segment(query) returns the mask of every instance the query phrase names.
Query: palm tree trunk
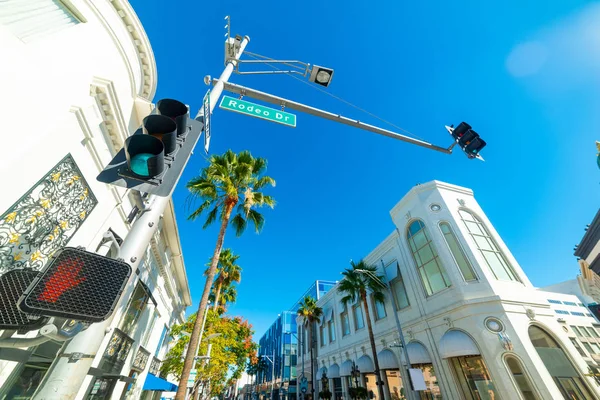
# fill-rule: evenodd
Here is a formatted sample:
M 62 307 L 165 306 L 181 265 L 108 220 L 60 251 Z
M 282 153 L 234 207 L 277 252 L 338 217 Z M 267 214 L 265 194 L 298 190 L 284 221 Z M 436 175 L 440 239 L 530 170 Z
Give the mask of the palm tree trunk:
M 377 353 L 372 327 L 372 324 L 369 311 L 367 299 L 366 292 L 362 292 L 361 296 L 365 311 L 370 342 L 372 350 L 373 355 L 373 359 L 375 368 L 376 382 L 379 398 L 378 400 L 384 400 L 383 382 L 381 378 Z
M 226 203 L 222 222 L 212 260 L 211 265 L 208 271 L 205 285 L 199 306 L 184 363 L 183 368 L 176 395 L 174 400 L 185 400 L 187 388 L 187 383 L 194 361 L 196 354 L 204 312 L 207 307 L 208 299 L 216 272 L 220 254 L 222 249 L 226 230 L 229 223 L 230 217 L 236 201 L 232 201 Z
M 217 311 L 218 306 L 219 302 L 219 298 L 221 293 L 222 287 L 222 281 L 220 280 L 218 280 L 216 293 L 215 294 L 215 303 L 213 309 L 215 311 Z
M 317 384 L 316 379 L 316 371 L 314 357 L 314 348 L 313 323 L 309 322 L 310 347 L 311 369 L 312 391 L 312 399 L 314 400 L 318 398 Z

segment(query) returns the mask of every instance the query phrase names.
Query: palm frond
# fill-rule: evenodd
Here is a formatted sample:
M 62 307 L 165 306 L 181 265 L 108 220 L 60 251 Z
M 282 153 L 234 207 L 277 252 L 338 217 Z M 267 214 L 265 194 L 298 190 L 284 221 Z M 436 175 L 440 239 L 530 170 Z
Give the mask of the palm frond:
M 254 184 L 253 186 L 255 190 L 259 190 L 264 188 L 265 186 L 270 185 L 273 187 L 277 186 L 276 185 L 276 181 L 272 178 L 268 176 L 263 176 L 259 178 L 258 178 Z
M 217 214 L 219 209 L 218 206 L 215 206 L 209 213 L 207 217 L 206 221 L 203 226 L 203 229 L 205 229 L 209 226 L 216 220 Z
M 256 233 L 260 233 L 263 227 L 264 223 L 264 217 L 258 212 L 256 210 L 250 209 L 248 214 L 248 218 L 247 219 L 251 221 L 254 225 Z
M 234 227 L 236 236 L 241 236 L 245 230 L 247 225 L 247 222 L 242 215 L 238 213 L 235 216 L 231 221 L 231 225 Z
M 208 199 L 207 199 L 191 214 L 189 215 L 187 219 L 190 220 L 194 220 L 202 214 L 205 209 L 209 207 L 212 203 L 212 201 Z

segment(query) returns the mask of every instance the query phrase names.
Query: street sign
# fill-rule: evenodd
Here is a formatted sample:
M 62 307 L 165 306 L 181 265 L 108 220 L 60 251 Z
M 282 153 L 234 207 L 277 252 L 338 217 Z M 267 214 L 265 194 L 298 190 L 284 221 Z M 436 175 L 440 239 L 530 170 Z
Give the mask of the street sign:
M 203 104 L 204 126 L 204 150 L 208 155 L 211 136 L 210 125 L 211 116 L 210 107 L 210 88 L 206 94 L 203 100 Z
M 227 110 L 236 112 L 258 118 L 264 119 L 273 122 L 292 127 L 296 127 L 296 115 L 272 108 L 253 103 L 227 96 L 223 96 L 219 107 Z
M 196 369 L 192 369 L 190 372 L 187 383 L 187 387 L 190 388 L 192 388 L 196 379 L 197 371 Z

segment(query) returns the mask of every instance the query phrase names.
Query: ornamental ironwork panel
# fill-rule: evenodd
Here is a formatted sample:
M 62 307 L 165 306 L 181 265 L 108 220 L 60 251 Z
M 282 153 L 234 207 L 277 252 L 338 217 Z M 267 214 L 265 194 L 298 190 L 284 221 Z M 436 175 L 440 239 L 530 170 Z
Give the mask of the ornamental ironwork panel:
M 103 355 L 103 360 L 98 367 L 106 372 L 119 372 L 123 366 L 131 349 L 134 340 L 119 329 L 115 328 Z
M 145 367 L 149 358 L 150 352 L 146 350 L 142 347 L 140 345 L 133 361 L 132 366 L 133 369 L 137 369 L 141 371 L 144 370 Z
M 160 370 L 161 360 L 155 357 L 153 357 L 153 358 L 150 365 L 149 372 L 154 375 L 157 376 L 158 376 Z
M 98 202 L 72 156 L 68 154 L 23 196 L 5 212 L 0 217 L 0 275 L 10 270 L 24 268 L 40 270 L 54 252 L 66 245 L 95 207 Z

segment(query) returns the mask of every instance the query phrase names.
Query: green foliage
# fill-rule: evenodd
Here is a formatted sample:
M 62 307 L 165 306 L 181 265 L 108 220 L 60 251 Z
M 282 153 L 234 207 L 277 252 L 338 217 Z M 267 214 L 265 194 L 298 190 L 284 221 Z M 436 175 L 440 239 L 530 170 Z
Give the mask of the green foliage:
M 350 387 L 349 390 L 349 394 L 352 399 L 359 399 L 366 400 L 368 397 L 368 392 L 366 388 L 362 387 Z
M 327 400 L 331 399 L 332 395 L 332 392 L 328 390 L 324 390 L 319 392 L 319 398 L 326 400 Z
M 377 270 L 375 266 L 370 266 L 362 260 L 357 263 L 351 260 L 351 268 L 345 270 L 342 274 L 344 277 L 338 286 L 338 293 L 345 295 L 341 299 L 343 304 L 353 303 L 363 298 L 367 292 L 371 292 L 375 300 L 379 302 L 384 302 L 385 298 L 385 288 L 383 285 L 384 277 L 377 274 Z
M 212 155 L 209 160 L 209 165 L 202 170 L 200 175 L 192 179 L 187 183 L 187 187 L 193 197 L 203 201 L 198 208 L 189 215 L 188 219 L 194 220 L 209 209 L 203 229 L 207 227 L 217 220 L 217 214 L 222 221 L 230 217 L 224 212 L 228 205 L 233 206 L 237 205 L 236 214 L 229 222 L 234 227 L 237 237 L 243 233 L 249 221 L 253 224 L 257 233 L 261 230 L 264 223 L 264 217 L 253 208 L 265 206 L 274 207 L 275 203 L 273 198 L 259 191 L 269 185 L 275 187 L 275 180 L 263 174 L 266 170 L 267 163 L 265 159 L 258 157 L 253 157 L 249 151 L 242 151 L 237 154 L 229 150 L 222 155 Z
M 227 385 L 240 378 L 247 365 L 247 361 L 256 351 L 257 346 L 252 340 L 253 331 L 251 325 L 239 317 L 232 317 L 219 314 L 212 310 L 208 310 L 206 325 L 203 339 L 216 333 L 221 334 L 209 340 L 212 345 L 210 357 L 210 361 L 199 360 L 196 365 L 198 371 L 197 378 L 205 382 L 210 381 L 212 396 L 222 392 Z M 184 350 L 190 338 L 181 332 L 191 333 L 196 316 L 194 313 L 184 324 L 173 326 L 170 332 L 171 336 L 176 339 L 175 345 L 169 352 L 161 368 L 161 373 L 166 374 L 170 373 L 180 377 L 183 366 Z M 208 340 L 203 340 L 197 355 L 206 355 L 208 348 Z
M 317 306 L 316 300 L 310 296 L 306 296 L 300 303 L 297 315 L 304 318 L 305 324 L 320 323 L 320 319 L 323 313 L 322 308 Z

